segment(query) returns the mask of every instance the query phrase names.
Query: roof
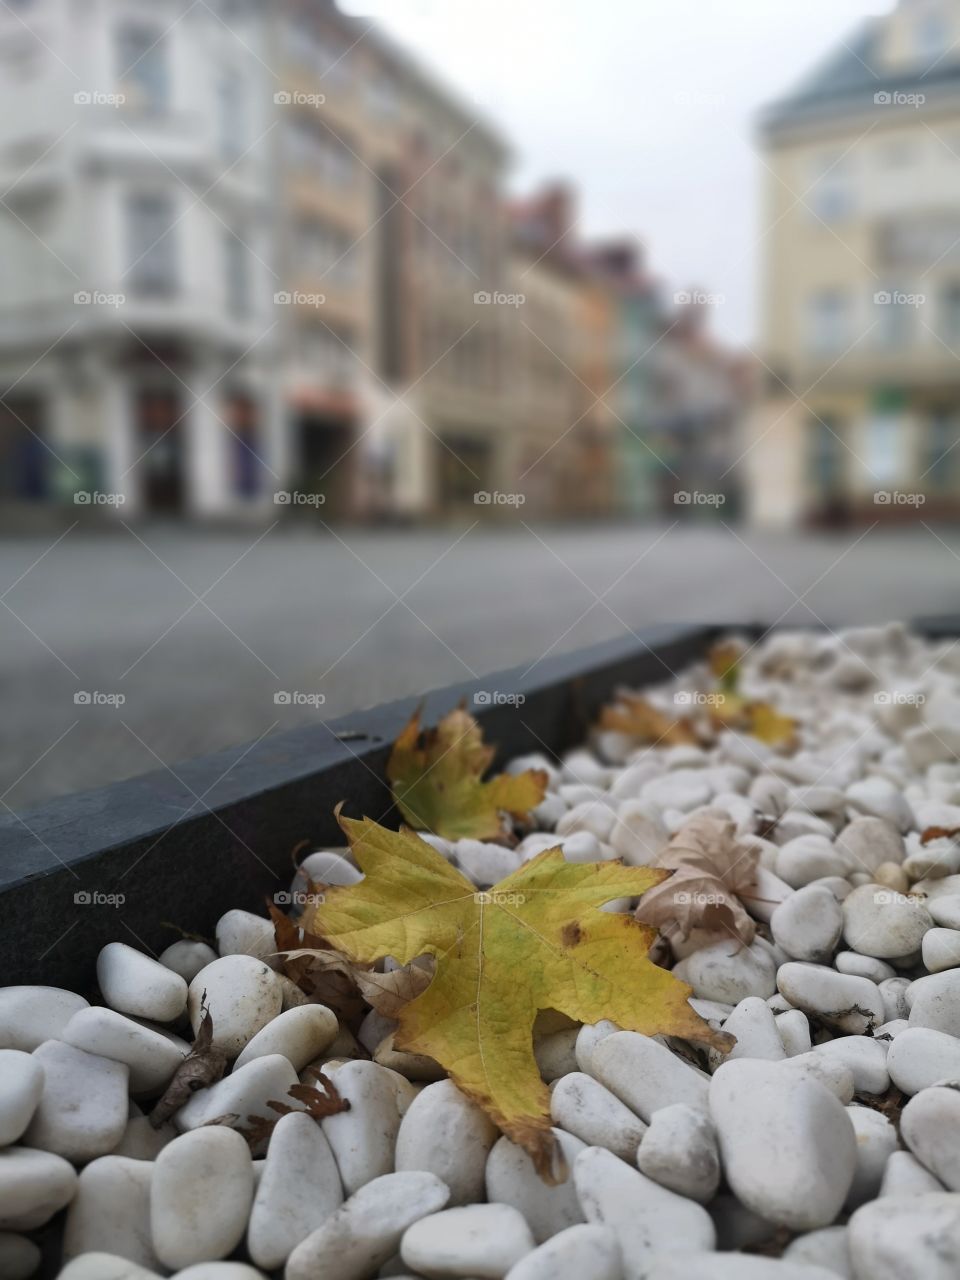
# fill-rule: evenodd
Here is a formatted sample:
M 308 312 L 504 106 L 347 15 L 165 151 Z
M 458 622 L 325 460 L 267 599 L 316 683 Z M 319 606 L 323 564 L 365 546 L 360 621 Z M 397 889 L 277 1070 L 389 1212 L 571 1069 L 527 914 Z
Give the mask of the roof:
M 845 41 L 799 82 L 795 89 L 768 106 L 759 117 L 760 132 L 770 137 L 797 125 L 831 121 L 839 117 L 858 114 L 872 109 L 876 93 L 922 91 L 928 98 L 937 91 L 960 90 L 960 61 L 947 58 L 923 73 L 901 68 L 885 71 L 880 48 L 885 19 L 868 19 Z

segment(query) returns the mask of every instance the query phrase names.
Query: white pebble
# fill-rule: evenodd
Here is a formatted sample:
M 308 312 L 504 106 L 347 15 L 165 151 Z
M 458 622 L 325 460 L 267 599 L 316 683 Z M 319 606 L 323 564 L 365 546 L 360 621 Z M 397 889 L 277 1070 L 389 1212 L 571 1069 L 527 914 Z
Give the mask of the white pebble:
M 41 1062 L 30 1054 L 19 1050 L 0 1049 L 0 1147 L 5 1147 L 17 1141 L 26 1129 L 35 1111 L 43 1092 L 44 1074 Z
M 58 1041 L 48 1041 L 34 1052 L 44 1072 L 44 1090 L 23 1140 L 26 1146 L 36 1147 L 78 1162 L 84 1162 L 109 1153 L 121 1141 L 127 1122 L 128 1068 L 123 1064 L 90 1054 Z
M 535 1248 L 534 1239 L 522 1215 L 509 1204 L 490 1203 L 448 1208 L 422 1218 L 410 1226 L 403 1235 L 400 1252 L 403 1260 L 411 1269 L 433 1280 L 466 1276 L 498 1280 Z
M 226 1076 L 212 1086 L 196 1091 L 189 1100 L 173 1117 L 173 1123 L 181 1131 L 195 1130 L 222 1116 L 234 1114 L 244 1126 L 254 1116 L 273 1120 L 277 1113 L 266 1105 L 271 1101 L 284 1102 L 288 1105 L 295 1105 L 288 1095 L 289 1088 L 299 1083 L 297 1074 L 287 1059 L 278 1054 L 256 1059 Z
M 120 1013 L 137 1016 L 159 1022 L 171 1022 L 185 1010 L 187 998 L 187 984 L 179 974 L 124 943 L 114 942 L 106 945 L 99 954 L 97 961 L 97 980 L 105 1002 L 111 1008 Z
M 150 1211 L 153 1247 L 157 1257 L 169 1269 L 184 1268 L 195 1263 L 225 1258 L 242 1240 L 253 1198 L 254 1182 L 250 1153 L 244 1137 L 228 1128 L 213 1125 L 182 1135 L 162 1150 L 153 1165 Z
M 494 1145 L 489 1154 L 486 1169 L 486 1193 L 489 1202 L 511 1204 L 520 1211 L 530 1228 L 537 1243 L 541 1243 L 565 1228 L 584 1221 L 572 1176 L 568 1175 L 565 1181 L 550 1186 L 540 1178 L 531 1159 L 523 1148 L 503 1136 Z M 587 1147 L 577 1138 L 556 1128 L 552 1130 L 568 1169 L 573 1167 L 575 1159 Z
M 636 1159 L 639 1170 L 661 1186 L 704 1204 L 708 1203 L 717 1191 L 721 1172 L 716 1137 L 711 1121 L 703 1111 L 680 1103 L 659 1109 L 653 1116 L 649 1127 L 640 1144 Z
M 179 1046 L 163 1035 L 110 1009 L 92 1007 L 78 1011 L 69 1023 L 61 1036 L 65 1042 L 85 1051 L 125 1064 L 129 1070 L 129 1087 L 132 1094 L 153 1094 L 163 1090 L 190 1049 L 183 1041 Z
M 706 1110 L 709 1079 L 681 1060 L 658 1041 L 635 1032 L 621 1031 L 602 1039 L 595 1047 L 589 1061 L 589 1074 L 610 1090 L 633 1112 L 648 1123 L 658 1108 L 680 1102 Z
M 31 1052 L 47 1040 L 58 1039 L 75 1012 L 88 1006 L 88 1002 L 76 993 L 55 987 L 24 985 L 0 987 L 0 1047 Z
M 616 1235 L 608 1228 L 586 1224 L 582 1224 L 565 1229 L 540 1246 L 515 1265 L 507 1275 L 506 1280 L 588 1280 L 622 1280 L 621 1254 Z
M 483 1199 L 486 1160 L 499 1132 L 485 1113 L 459 1090 L 452 1080 L 446 1079 L 426 1086 L 415 1098 L 402 1118 L 396 1141 L 396 1172 L 419 1170 L 431 1172 L 449 1187 L 451 1205 L 474 1203 Z
M 63 1241 L 64 1259 L 94 1252 L 116 1254 L 146 1268 L 159 1269 L 159 1262 L 153 1248 L 150 1224 L 150 1193 L 153 1165 L 148 1162 L 110 1155 L 92 1161 L 80 1174 L 76 1193 L 67 1212 Z
M 273 971 L 262 961 L 246 955 L 230 955 L 216 960 L 199 972 L 190 984 L 188 1006 L 190 1019 L 194 1034 L 198 1033 L 203 1016 L 202 1007 L 204 997 L 213 1023 L 213 1044 L 231 1058 L 236 1058 L 254 1036 L 281 1012 L 282 990 Z
M 283 1055 L 298 1072 L 324 1052 L 335 1039 L 339 1029 L 336 1015 L 323 1004 L 305 1004 L 279 1014 L 250 1039 L 237 1058 L 234 1069 L 240 1068 L 256 1058 L 274 1054 Z
M 636 1159 L 637 1149 L 647 1129 L 647 1125 L 601 1083 L 583 1072 L 573 1071 L 558 1080 L 551 1091 L 551 1116 L 554 1124 L 575 1136 L 588 1145 L 605 1147 L 621 1158 L 631 1163 Z
M 849 1241 L 855 1276 L 860 1280 L 954 1280 L 960 1272 L 960 1215 L 956 1196 L 942 1193 L 911 1196 L 898 1203 L 888 1196 L 863 1206 L 854 1213 L 849 1222 Z

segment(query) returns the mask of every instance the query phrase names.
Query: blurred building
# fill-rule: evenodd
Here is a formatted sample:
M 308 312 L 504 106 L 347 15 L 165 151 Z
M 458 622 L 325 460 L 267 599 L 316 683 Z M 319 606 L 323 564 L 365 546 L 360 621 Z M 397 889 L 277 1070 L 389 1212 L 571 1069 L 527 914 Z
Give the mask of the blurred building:
M 188 6 L 175 0 L 101 0 L 91 5 L 52 0 L 0 7 L 0 183 L 0 270 L 4 274 L 0 320 L 0 478 L 3 498 L 14 505 L 52 498 L 149 510 L 212 513 L 255 500 L 270 487 L 268 469 L 281 450 L 280 417 L 271 377 L 270 185 L 266 150 L 253 145 L 268 126 L 271 97 L 264 66 L 251 50 L 264 45 L 259 7 L 230 6 L 231 33 L 214 5 Z
M 929 519 L 960 514 L 960 322 L 960 5 L 959 0 L 902 0 L 888 16 L 871 21 L 793 92 L 768 110 L 761 125 L 765 157 L 763 326 L 767 391 L 744 440 L 750 514 L 757 521 L 780 524 L 908 517 Z

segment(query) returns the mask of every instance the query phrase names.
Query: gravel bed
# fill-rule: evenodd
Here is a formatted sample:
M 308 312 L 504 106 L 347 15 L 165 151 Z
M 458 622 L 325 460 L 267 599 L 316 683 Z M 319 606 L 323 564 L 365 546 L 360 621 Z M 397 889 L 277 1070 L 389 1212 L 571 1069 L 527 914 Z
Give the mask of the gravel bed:
M 797 720 L 798 748 L 788 755 L 727 729 L 708 746 L 637 746 L 622 734 L 603 731 L 559 762 L 537 755 L 511 761 L 508 769 L 545 768 L 550 788 L 532 820 L 502 844 L 428 839 L 482 890 L 558 842 L 569 860 L 649 864 L 692 816 L 719 815 L 759 860 L 754 883 L 741 897 L 756 933 L 748 946 L 729 932 L 667 930 L 654 953 L 688 983 L 700 1016 L 737 1037 L 729 1055 L 600 1023 L 549 1031 L 534 1043 L 569 1176 L 552 1187 L 433 1061 L 394 1050 L 392 1022 L 372 1009 L 352 1031 L 283 974 L 270 920 L 231 909 L 216 924 L 216 947 L 184 939 L 154 959 L 117 940 L 99 955 L 96 1004 L 72 992 L 41 986 L 0 989 L 0 1278 L 26 1280 L 40 1269 L 39 1239 L 62 1220 L 63 1280 L 264 1280 L 368 1280 L 375 1277 L 558 1280 L 949 1280 L 960 1278 L 960 834 L 960 730 L 960 645 L 925 642 L 894 624 L 839 633 L 778 632 L 751 648 L 741 666 L 740 691 Z M 704 665 L 645 693 L 665 713 L 709 714 L 711 676 Z M 281 1118 L 267 1105 L 298 1085 L 317 1085 L 319 1068 L 351 1107 L 319 1119 L 296 1106 Z M 361 877 L 343 849 L 310 853 L 285 898 L 297 903 L 308 880 L 348 885 Z M 194 1046 L 195 1080 L 157 1124 L 149 1116 Z

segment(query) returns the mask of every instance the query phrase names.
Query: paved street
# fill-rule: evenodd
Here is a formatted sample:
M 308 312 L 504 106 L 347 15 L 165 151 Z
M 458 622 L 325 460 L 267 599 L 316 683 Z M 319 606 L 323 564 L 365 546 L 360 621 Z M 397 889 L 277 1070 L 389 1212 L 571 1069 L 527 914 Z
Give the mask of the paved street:
M 126 531 L 9 538 L 0 544 L 0 658 L 3 803 L 19 811 L 51 795 L 98 785 L 315 718 L 341 713 L 610 638 L 663 621 L 862 621 L 960 610 L 960 531 L 857 532 L 803 539 L 707 527 L 531 528 L 442 528 L 410 533 L 277 528 L 214 534 L 150 525 Z M 323 707 L 275 705 L 274 693 L 323 694 Z M 122 706 L 74 703 L 77 691 L 126 698 Z

